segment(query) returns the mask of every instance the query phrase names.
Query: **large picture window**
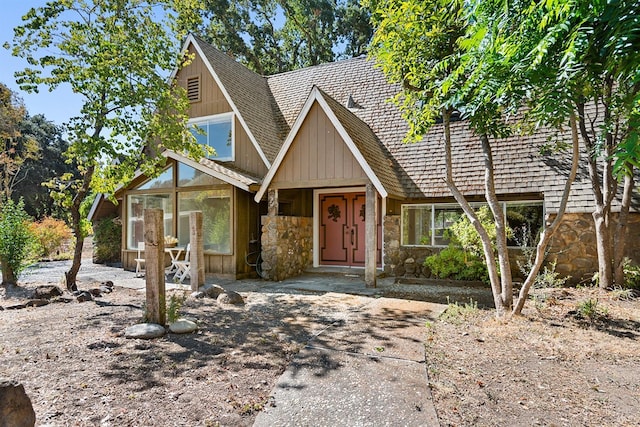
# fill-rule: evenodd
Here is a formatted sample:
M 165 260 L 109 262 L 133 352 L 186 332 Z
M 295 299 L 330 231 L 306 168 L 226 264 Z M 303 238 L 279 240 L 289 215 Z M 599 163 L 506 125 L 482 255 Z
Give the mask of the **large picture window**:
M 164 212 L 164 228 L 165 234 L 173 234 L 173 204 L 171 195 L 167 193 L 162 194 L 141 194 L 131 195 L 127 197 L 128 222 L 127 227 L 127 243 L 129 249 L 137 249 L 139 242 L 144 242 L 144 209 L 162 209 Z
M 231 253 L 231 190 L 226 189 L 216 189 L 204 191 L 182 192 L 178 194 L 178 236 L 180 245 L 184 245 L 188 242 L 189 236 L 189 214 L 193 211 L 199 211 L 203 212 L 203 237 L 205 250 L 209 250 L 218 253 Z
M 449 244 L 448 229 L 464 215 L 463 210 L 457 204 L 417 204 L 415 205 L 403 205 L 401 212 L 401 245 L 406 246 L 445 246 Z M 530 202 L 502 202 L 508 225 L 513 231 L 513 236 L 508 239 L 509 246 L 535 246 L 537 236 L 543 224 L 544 214 L 542 201 L 532 201 Z M 472 204 L 475 210 L 479 208 L 482 204 Z
M 233 130 L 233 113 L 223 114 L 190 120 L 189 123 L 191 131 L 198 143 L 209 146 L 215 150 L 215 154 L 209 158 L 219 161 L 234 161 Z
M 140 184 L 126 196 L 127 218 L 127 249 L 136 250 L 139 242 L 144 242 L 144 209 L 157 208 L 164 210 L 164 234 L 177 237 L 180 246 L 186 246 L 190 239 L 189 217 L 191 212 L 198 211 L 203 212 L 203 234 L 205 251 L 211 253 L 232 254 L 232 186 L 190 166 L 178 162 L 176 167 L 170 166 L 157 177 Z

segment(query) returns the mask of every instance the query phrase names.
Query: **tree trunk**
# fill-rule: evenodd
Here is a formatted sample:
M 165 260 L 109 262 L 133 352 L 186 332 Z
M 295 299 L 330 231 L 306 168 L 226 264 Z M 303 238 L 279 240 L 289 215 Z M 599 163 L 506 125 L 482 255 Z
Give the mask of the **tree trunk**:
M 536 256 L 533 264 L 521 289 L 515 306 L 513 310 L 513 315 L 521 315 L 521 313 L 529 293 L 531 287 L 535 282 L 539 271 L 544 261 L 547 247 L 550 242 L 553 235 L 558 228 L 564 215 L 568 201 L 572 185 L 576 177 L 580 158 L 578 133 L 575 114 L 570 114 L 570 124 L 572 132 L 572 164 L 570 173 L 565 185 L 559 208 L 556 216 L 553 222 L 549 225 L 545 226 L 540 236 L 540 239 L 536 247 Z
M 621 210 L 618 219 L 616 227 L 614 247 L 614 273 L 615 284 L 619 286 L 624 286 L 625 281 L 624 268 L 624 262 L 626 246 L 627 226 L 630 208 L 632 191 L 634 187 L 633 166 L 629 166 L 630 171 L 625 176 L 624 187 Z
M 2 270 L 2 286 L 13 286 L 17 285 L 17 278 L 14 271 L 6 261 L 3 258 L 0 262 L 0 266 Z
M 508 313 L 507 306 L 504 299 L 499 275 L 495 261 L 495 255 L 491 243 L 491 239 L 479 220 L 475 212 L 457 187 L 453 178 L 452 169 L 451 139 L 450 126 L 450 111 L 443 111 L 443 119 L 445 138 L 445 143 L 446 183 L 453 195 L 455 199 L 461 207 L 480 236 L 491 285 L 497 317 L 502 317 Z
M 507 241 L 506 222 L 502 206 L 499 202 L 495 190 L 494 167 L 491 145 L 488 136 L 483 133 L 480 137 L 482 145 L 483 154 L 485 169 L 485 197 L 493 215 L 496 228 L 496 247 L 500 269 L 501 291 L 501 298 L 503 302 L 505 310 L 511 310 L 513 303 L 513 286 Z
M 83 248 L 83 243 L 84 237 L 82 233 L 80 207 L 89 192 L 92 178 L 95 171 L 95 167 L 91 166 L 86 169 L 81 185 L 76 194 L 73 198 L 70 210 L 72 221 L 72 229 L 76 239 L 74 249 L 74 255 L 71 267 L 69 271 L 65 273 L 65 278 L 67 289 L 72 290 L 77 290 L 77 286 L 76 282 L 78 273 L 81 265 L 81 260 Z

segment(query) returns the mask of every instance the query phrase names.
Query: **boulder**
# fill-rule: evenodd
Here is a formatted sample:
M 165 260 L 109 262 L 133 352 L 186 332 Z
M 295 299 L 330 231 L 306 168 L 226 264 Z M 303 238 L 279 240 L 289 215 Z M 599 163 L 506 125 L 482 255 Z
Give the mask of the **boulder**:
M 31 299 L 25 303 L 26 308 L 27 307 L 39 307 L 44 306 L 49 304 L 51 302 L 47 299 Z
M 169 329 L 172 333 L 182 334 L 191 333 L 197 330 L 198 328 L 197 324 L 191 320 L 185 319 L 178 319 L 175 323 L 170 324 Z
M 125 337 L 130 338 L 149 339 L 161 337 L 166 333 L 165 327 L 157 324 L 149 323 L 144 323 L 140 324 L 137 324 L 127 328 L 125 331 Z
M 101 290 L 97 288 L 93 288 L 88 290 L 88 292 L 94 297 L 101 297 Z
M 201 291 L 195 291 L 190 294 L 190 297 L 196 299 L 200 299 L 205 297 L 205 293 Z
M 0 427 L 32 427 L 35 425 L 36 417 L 30 400 L 26 393 L 23 385 L 15 381 L 4 380 L 0 382 Z
M 242 296 L 238 293 L 234 291 L 226 291 L 218 295 L 217 302 L 223 304 L 234 304 L 239 305 L 244 304 L 244 300 Z
M 215 299 L 217 299 L 219 295 L 225 292 L 224 288 L 218 285 L 212 285 L 212 286 L 205 289 L 204 290 L 206 296 Z
M 57 286 L 53 285 L 42 285 L 44 286 L 39 286 L 34 290 L 32 298 L 35 299 L 49 299 L 63 295 L 63 291 Z
M 87 291 L 77 291 L 73 294 L 76 296 L 76 300 L 79 302 L 93 301 L 93 297 L 91 293 Z

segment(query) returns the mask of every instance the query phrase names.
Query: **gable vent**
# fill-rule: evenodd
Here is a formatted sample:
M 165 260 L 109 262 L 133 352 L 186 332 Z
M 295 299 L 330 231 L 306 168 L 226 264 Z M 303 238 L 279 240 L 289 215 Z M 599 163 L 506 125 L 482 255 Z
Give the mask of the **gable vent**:
M 187 85 L 187 97 L 190 102 L 196 102 L 200 101 L 200 94 L 201 90 L 200 85 L 200 76 L 193 76 L 187 78 L 186 87 Z

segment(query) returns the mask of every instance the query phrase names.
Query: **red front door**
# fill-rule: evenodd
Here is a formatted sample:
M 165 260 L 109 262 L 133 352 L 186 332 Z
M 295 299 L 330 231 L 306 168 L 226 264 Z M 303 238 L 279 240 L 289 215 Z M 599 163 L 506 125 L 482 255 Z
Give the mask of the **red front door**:
M 364 266 L 366 245 L 365 238 L 365 193 L 346 193 L 344 194 L 325 194 L 320 196 L 320 263 L 326 265 L 357 266 Z M 378 236 L 378 250 L 381 242 L 379 231 Z M 380 250 L 377 257 L 380 262 Z

